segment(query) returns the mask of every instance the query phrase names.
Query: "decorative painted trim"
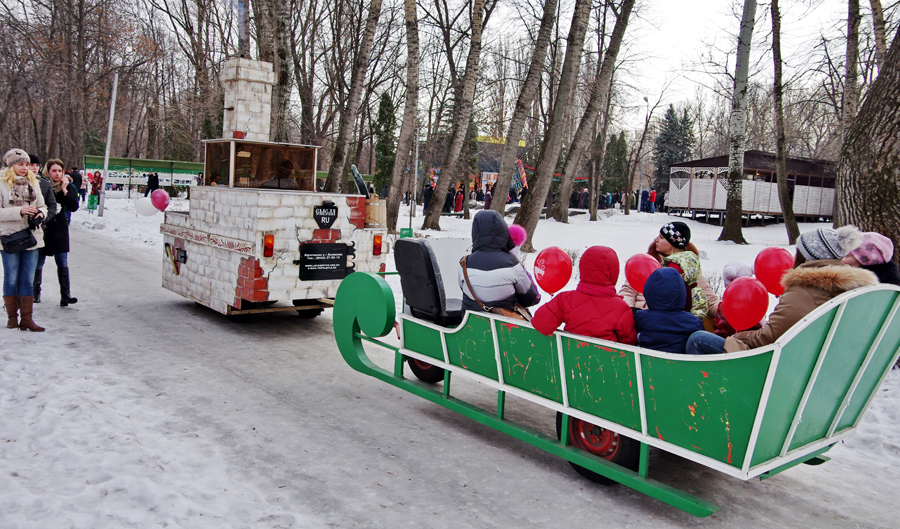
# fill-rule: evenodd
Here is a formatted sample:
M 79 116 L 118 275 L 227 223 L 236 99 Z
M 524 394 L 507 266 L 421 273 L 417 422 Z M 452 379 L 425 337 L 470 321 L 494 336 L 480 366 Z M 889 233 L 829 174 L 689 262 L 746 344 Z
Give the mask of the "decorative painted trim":
M 199 231 L 165 224 L 160 225 L 160 232 L 166 235 L 189 240 L 193 242 L 223 249 L 246 255 L 255 255 L 255 245 L 254 243 L 226 237 L 217 235 L 212 235 Z
M 208 236 L 206 233 L 186 228 L 169 225 L 165 224 L 161 224 L 160 229 L 161 233 L 170 235 L 177 238 L 187 239 L 200 244 L 208 244 Z
M 216 235 L 209 235 L 209 245 L 247 255 L 251 255 L 255 254 L 255 244 L 248 242 Z

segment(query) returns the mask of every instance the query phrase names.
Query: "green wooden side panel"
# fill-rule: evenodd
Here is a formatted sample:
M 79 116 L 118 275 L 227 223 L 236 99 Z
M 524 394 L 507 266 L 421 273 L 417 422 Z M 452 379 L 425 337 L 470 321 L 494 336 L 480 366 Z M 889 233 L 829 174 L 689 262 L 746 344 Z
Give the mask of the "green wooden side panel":
M 501 321 L 494 321 L 501 353 L 501 367 L 503 371 L 504 383 L 560 403 L 563 401 L 559 363 L 555 336 L 544 336 L 532 328 Z
M 639 399 L 634 353 L 587 342 L 573 338 L 564 336 L 562 340 L 563 354 L 569 403 L 572 408 L 609 420 L 637 431 L 641 431 Z
M 778 368 L 775 374 L 770 395 L 751 462 L 751 467 L 779 456 L 783 444 L 808 381 L 837 309 L 836 308 L 823 315 L 794 337 L 782 350 Z
M 836 431 L 852 426 L 858 418 L 869 397 L 876 387 L 885 371 L 890 369 L 890 365 L 900 346 L 900 323 L 897 315 L 885 333 L 879 346 L 876 350 L 851 399 L 838 424 Z M 885 303 L 889 308 L 895 301 L 898 294 L 894 292 L 876 292 L 869 295 L 874 298 L 887 297 Z
M 470 371 L 494 380 L 498 380 L 497 367 L 494 345 L 491 329 L 490 319 L 469 312 L 465 325 L 455 332 L 445 334 L 449 362 L 453 365 L 462 367 Z
M 642 356 L 642 368 L 648 429 L 650 435 L 738 468 L 742 466 L 773 352 L 727 360 L 691 362 L 671 360 Z
M 877 296 L 866 295 L 848 301 L 816 380 L 791 443 L 790 450 L 802 446 L 826 436 L 829 428 L 839 410 L 841 403 L 891 307 L 887 296 Z
M 438 330 L 405 319 L 402 320 L 403 328 L 403 347 L 412 351 L 420 353 L 442 361 L 444 360 L 440 334 Z

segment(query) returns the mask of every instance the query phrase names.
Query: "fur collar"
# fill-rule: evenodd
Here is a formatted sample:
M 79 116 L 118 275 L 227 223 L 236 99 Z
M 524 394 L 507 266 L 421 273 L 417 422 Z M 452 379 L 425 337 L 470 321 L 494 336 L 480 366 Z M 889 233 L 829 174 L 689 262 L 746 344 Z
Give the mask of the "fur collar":
M 845 265 L 837 260 L 820 260 L 805 263 L 799 267 L 786 272 L 782 279 L 782 284 L 786 289 L 794 286 L 821 289 L 833 297 L 847 291 L 867 286 L 878 285 L 878 278 L 870 271 Z

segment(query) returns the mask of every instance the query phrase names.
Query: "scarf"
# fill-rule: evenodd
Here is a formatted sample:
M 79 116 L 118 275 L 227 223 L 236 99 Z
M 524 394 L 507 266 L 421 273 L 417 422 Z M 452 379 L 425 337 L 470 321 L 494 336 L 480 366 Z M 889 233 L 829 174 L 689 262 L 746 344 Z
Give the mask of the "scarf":
M 54 181 L 52 178 L 48 178 L 48 181 L 51 183 L 54 195 L 62 194 L 62 185 L 66 179 L 62 178 L 58 181 Z
M 17 206 L 30 205 L 36 198 L 34 189 L 30 184 L 28 180 L 25 176 L 17 176 L 14 181 L 10 190 L 9 205 L 12 206 Z

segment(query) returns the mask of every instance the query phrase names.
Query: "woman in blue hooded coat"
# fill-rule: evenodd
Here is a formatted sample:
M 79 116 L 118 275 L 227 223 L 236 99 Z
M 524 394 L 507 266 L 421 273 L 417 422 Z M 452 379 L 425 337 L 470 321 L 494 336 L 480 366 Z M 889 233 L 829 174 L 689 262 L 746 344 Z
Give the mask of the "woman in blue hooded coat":
M 492 308 L 498 307 L 512 310 L 517 302 L 526 307 L 534 305 L 541 299 L 533 281 L 524 267 L 510 251 L 515 247 L 510 235 L 508 226 L 500 214 L 492 210 L 481 210 L 474 216 L 472 227 L 473 253 L 466 257 L 467 274 L 475 296 L 486 306 Z M 474 299 L 465 279 L 461 265 L 458 271 L 458 281 L 463 294 L 463 309 L 480 312 L 485 312 Z
M 674 268 L 660 268 L 653 272 L 646 281 L 644 287 L 644 295 L 648 310 L 637 311 L 635 315 L 635 324 L 638 334 L 638 346 L 665 352 L 684 354 L 687 341 L 693 332 L 704 330 L 702 321 L 689 312 L 685 311 L 686 295 L 683 278 Z

